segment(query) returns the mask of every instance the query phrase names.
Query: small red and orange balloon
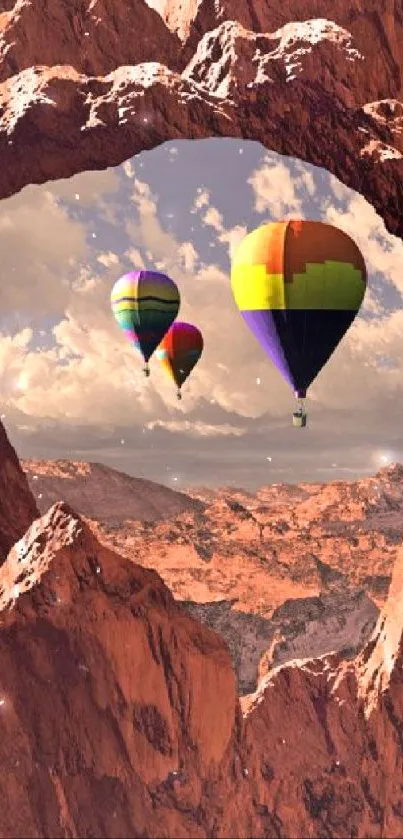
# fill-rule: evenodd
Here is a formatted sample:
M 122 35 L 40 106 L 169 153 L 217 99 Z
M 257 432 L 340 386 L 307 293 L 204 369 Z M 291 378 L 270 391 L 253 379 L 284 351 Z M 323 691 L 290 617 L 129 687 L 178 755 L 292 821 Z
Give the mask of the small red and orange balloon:
M 161 363 L 166 372 L 175 383 L 177 387 L 177 397 L 181 400 L 181 387 L 187 379 L 200 358 L 202 354 L 204 344 L 202 335 L 199 329 L 195 326 L 186 322 L 175 321 L 165 335 L 156 351 L 156 356 Z

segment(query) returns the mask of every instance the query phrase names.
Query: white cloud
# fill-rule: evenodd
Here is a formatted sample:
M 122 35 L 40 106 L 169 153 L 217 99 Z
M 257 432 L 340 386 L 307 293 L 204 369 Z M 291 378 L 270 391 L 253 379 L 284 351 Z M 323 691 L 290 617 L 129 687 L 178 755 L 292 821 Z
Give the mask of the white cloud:
M 298 190 L 306 190 L 310 195 L 314 195 L 314 181 L 311 173 L 302 169 L 299 177 L 293 178 L 290 169 L 285 163 L 279 162 L 274 158 L 266 156 L 261 166 L 253 172 L 248 181 L 253 190 L 255 210 L 259 213 L 269 212 L 271 218 L 279 220 L 297 216 L 304 219 L 303 206 L 303 198 L 298 195 Z
M 67 210 L 60 205 L 51 191 L 33 187 L 29 187 L 2 204 L 3 211 L 0 217 L 0 247 L 1 255 L 0 310 L 3 316 L 16 310 L 51 315 L 62 310 L 70 295 L 69 282 L 76 272 L 78 261 L 87 257 L 87 247 L 83 225 L 69 217 Z
M 97 172 L 89 171 L 78 174 L 69 178 L 51 182 L 46 185 L 46 189 L 58 198 L 70 201 L 74 201 L 76 195 L 79 195 L 79 200 L 80 204 L 89 206 L 95 204 L 102 197 L 108 196 L 117 191 L 119 187 L 119 178 L 117 170 L 109 168 L 101 172 Z
M 213 227 L 217 232 L 221 232 L 223 228 L 223 219 L 222 215 L 216 208 L 209 206 L 203 218 L 203 222 L 207 225 Z
M 193 272 L 195 268 L 196 263 L 198 259 L 198 254 L 192 242 L 185 242 L 180 245 L 178 249 L 178 253 L 181 265 L 186 272 Z
M 138 415 L 158 410 L 160 399 L 154 388 L 147 387 L 138 358 L 128 344 L 120 342 L 118 336 L 113 334 L 113 323 L 110 329 L 97 328 L 93 326 L 89 329 L 70 316 L 61 322 L 54 330 L 57 347 L 46 351 L 30 351 L 15 340 L 12 345 L 4 338 L 0 339 L 0 368 L 5 402 L 30 416 L 73 419 L 83 424 L 118 423 L 122 421 L 122 415 L 127 414 L 127 424 L 138 421 Z
M 97 261 L 104 266 L 108 268 L 115 265 L 118 265 L 120 262 L 119 256 L 110 251 L 106 253 L 102 253 L 97 256 Z
M 186 435 L 198 437 L 227 437 L 232 436 L 239 437 L 244 435 L 245 430 L 227 423 L 220 425 L 213 425 L 196 421 L 197 422 L 181 421 L 169 421 L 163 422 L 159 420 L 149 422 L 146 427 L 151 430 L 158 428 L 162 428 L 174 433 L 182 433 Z
M 217 241 L 223 243 L 227 244 L 229 257 L 231 259 L 236 248 L 247 232 L 247 228 L 241 225 L 237 225 L 229 229 L 225 229 L 223 221 L 223 216 L 215 207 L 209 206 L 203 217 L 203 221 L 204 225 L 212 227 L 217 233 Z
M 210 194 L 207 190 L 203 189 L 203 190 L 199 189 L 196 197 L 193 204 L 193 208 L 196 210 L 209 205 L 210 199 Z
M 131 161 L 125 161 L 122 166 L 124 172 L 126 176 L 126 177 L 130 179 L 135 177 L 135 170 L 133 165 Z
M 125 252 L 125 256 L 133 263 L 133 270 L 140 270 L 145 268 L 145 264 L 140 252 L 137 248 L 130 248 Z

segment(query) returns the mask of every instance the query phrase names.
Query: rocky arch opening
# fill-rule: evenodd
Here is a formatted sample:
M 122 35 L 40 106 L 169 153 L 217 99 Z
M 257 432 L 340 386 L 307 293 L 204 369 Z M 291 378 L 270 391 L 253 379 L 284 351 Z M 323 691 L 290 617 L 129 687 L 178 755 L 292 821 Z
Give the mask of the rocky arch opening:
M 320 19 L 314 2 L 308 20 L 296 4 L 276 13 L 249 12 L 241 3 L 235 11 L 222 3 L 212 16 L 205 2 L 194 4 L 188 21 L 179 18 L 174 5 L 167 9 L 158 2 L 137 4 L 135 21 L 130 14 L 118 21 L 103 8 L 101 16 L 86 16 L 79 4 L 67 18 L 61 5 L 50 38 L 39 37 L 38 18 L 24 7 L 11 9 L 4 29 L 9 49 L 4 53 L 2 88 L 2 172 L 0 194 L 4 199 L 31 183 L 45 183 L 81 172 L 116 166 L 144 150 L 156 148 L 166 141 L 215 137 L 252 140 L 273 151 L 326 168 L 343 182 L 368 198 L 393 233 L 401 234 L 401 107 L 399 99 L 399 50 L 390 30 L 369 10 L 338 8 L 334 21 Z M 134 46 L 126 36 L 134 25 L 143 33 Z M 31 46 L 23 55 L 18 46 L 25 38 Z
M 156 402 L 154 418 L 147 417 L 145 436 L 139 420 L 140 404 L 133 386 L 125 392 L 132 425 L 138 425 L 135 443 L 132 428 L 112 426 L 114 415 L 125 413 L 116 396 L 127 384 L 118 378 L 115 391 L 113 379 L 122 366 L 121 356 L 114 358 L 116 345 L 127 360 L 126 346 L 111 317 L 108 298 L 112 282 L 127 268 L 140 267 L 143 260 L 175 276 L 182 291 L 186 318 L 204 318 L 203 329 L 211 325 L 212 343 L 224 332 L 219 359 L 214 361 L 214 375 L 223 387 L 236 360 L 233 347 L 227 357 L 220 355 L 225 345 L 225 333 L 235 335 L 231 326 L 224 329 L 224 309 L 231 299 L 228 287 L 229 251 L 239 234 L 266 218 L 309 211 L 309 216 L 323 217 L 330 189 L 335 201 L 327 207 L 344 215 L 352 200 L 365 201 L 337 183 L 327 172 L 266 151 L 259 144 L 223 139 L 188 143 L 170 143 L 104 173 L 88 173 L 24 192 L 14 200 L 14 211 L 22 224 L 28 198 L 33 202 L 32 217 L 48 230 L 54 218 L 52 241 L 47 236 L 42 244 L 51 247 L 53 269 L 43 279 L 47 285 L 39 320 L 53 313 L 57 321 L 54 343 L 42 349 L 42 359 L 33 377 L 27 356 L 34 348 L 23 341 L 29 322 L 18 323 L 20 355 L 16 359 L 19 393 L 36 400 L 30 427 L 26 417 L 19 420 L 21 437 L 11 436 L 22 456 L 80 460 L 81 464 L 68 471 L 63 463 L 56 465 L 50 482 L 37 462 L 26 467 L 39 506 L 44 509 L 66 494 L 62 484 L 70 484 L 68 500 L 77 511 L 96 518 L 102 505 L 107 521 L 107 540 L 134 560 L 142 540 L 156 538 L 153 527 L 140 529 L 137 523 L 121 528 L 128 509 L 119 517 L 115 503 L 120 490 L 114 474 L 88 469 L 86 460 L 106 462 L 135 476 L 161 481 L 174 490 L 185 490 L 194 483 L 209 483 L 209 472 L 224 450 L 222 473 L 213 483 L 244 485 L 250 480 L 251 465 L 262 470 L 259 483 L 294 480 L 293 455 L 287 440 L 287 463 L 282 463 L 279 448 L 272 455 L 266 456 L 268 420 L 258 431 L 256 449 L 252 447 L 253 434 L 239 423 L 235 406 L 222 405 L 218 423 L 205 405 L 200 415 L 193 410 L 192 393 L 182 413 L 161 418 L 162 404 Z M 311 585 L 306 586 L 307 563 L 291 582 L 291 602 L 298 602 L 291 618 L 271 615 L 273 603 L 261 601 L 257 615 L 226 598 L 221 602 L 189 601 L 192 585 L 206 592 L 214 555 L 220 543 L 212 537 L 213 513 L 209 523 L 197 518 L 196 526 L 180 521 L 160 530 L 165 552 L 184 549 L 193 555 L 189 583 L 165 575 L 163 566 L 157 568 L 189 613 L 222 634 L 230 647 L 242 695 L 255 689 L 260 671 L 299 655 L 320 654 L 336 648 L 348 656 L 360 649 L 370 635 L 377 612 L 371 601 L 345 589 L 318 599 L 321 587 L 313 564 Z M 260 563 L 263 580 L 266 561 L 280 574 L 281 564 L 261 544 L 264 527 L 255 529 L 253 540 L 241 527 L 242 550 L 250 548 L 255 569 Z M 209 457 L 201 458 L 206 470 L 198 475 L 194 452 L 204 444 L 201 432 L 193 449 L 189 441 L 188 414 L 206 435 Z M 63 283 L 68 280 L 70 298 L 63 298 L 63 314 L 56 315 L 60 298 L 50 296 L 57 276 L 57 295 L 63 294 Z M 240 522 L 224 520 L 223 525 L 233 537 L 232 556 Z M 179 466 L 177 459 L 186 445 L 190 451 L 190 467 Z M 258 376 L 252 377 L 255 354 L 252 341 L 249 380 L 259 392 Z M 93 505 L 84 509 L 77 482 L 88 483 L 85 500 Z M 58 366 L 60 376 L 52 402 L 49 384 Z M 85 414 L 91 409 L 97 422 L 83 429 Z M 67 375 L 70 364 L 76 380 L 76 401 Z M 93 356 L 93 366 L 85 383 L 81 373 Z M 237 202 L 233 200 L 233 170 L 242 186 L 236 185 Z M 235 462 L 242 467 L 242 474 L 228 476 Z M 280 522 L 278 538 L 291 527 Z M 51 482 L 57 483 L 57 495 L 48 494 Z M 103 499 L 100 491 L 101 477 L 107 480 Z M 196 165 L 199 146 L 203 166 L 203 171 Z M 165 471 L 155 473 L 151 470 L 157 461 Z M 332 478 L 338 475 L 331 463 L 326 463 Z M 105 340 L 110 340 L 108 352 L 99 351 Z M 338 612 L 340 621 L 335 632 L 333 613 Z M 145 451 L 146 461 L 139 464 L 138 452 Z M 219 322 L 210 314 L 212 308 L 220 313 Z M 312 461 L 312 450 L 305 448 L 305 458 Z M 28 279 L 19 271 L 14 271 L 23 283 Z M 180 517 L 180 509 L 174 508 L 171 518 Z M 146 486 L 136 487 L 145 499 Z M 221 249 L 221 257 L 206 257 Z M 140 542 L 131 542 L 135 529 Z M 109 511 L 103 506 L 107 496 L 110 501 Z M 241 386 L 238 369 L 236 390 Z M 81 415 L 74 413 L 79 402 Z M 220 190 L 213 192 L 220 178 Z M 167 494 L 161 504 L 170 502 Z M 222 295 L 217 307 L 216 294 Z
M 124 1 L 116 15 L 113 5 L 76 1 L 73 5 L 53 4 L 50 18 L 46 6 L 31 7 L 28 2 L 7 6 L 3 23 L 4 43 L 0 78 L 2 105 L 0 131 L 2 166 L 0 197 L 12 195 L 28 183 L 41 183 L 83 171 L 117 165 L 143 150 L 177 138 L 234 137 L 260 141 L 266 148 L 323 166 L 371 202 L 391 232 L 402 234 L 401 46 L 402 22 L 397 15 L 379 12 L 376 4 L 347 3 L 341 0 L 332 11 L 333 19 L 326 19 L 316 0 L 283 3 L 281 8 L 225 0 L 215 3 L 199 0 L 185 4 L 160 0 L 140 0 L 135 4 Z M 144 121 L 144 113 L 153 112 L 152 126 Z

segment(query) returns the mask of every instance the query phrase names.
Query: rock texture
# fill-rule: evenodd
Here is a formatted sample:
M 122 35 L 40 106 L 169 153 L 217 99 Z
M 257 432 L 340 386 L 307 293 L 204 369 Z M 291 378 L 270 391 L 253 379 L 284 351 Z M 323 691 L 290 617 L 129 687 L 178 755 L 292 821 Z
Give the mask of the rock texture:
M 92 464 L 74 464 L 66 462 L 23 462 L 43 513 L 60 496 L 84 515 L 102 543 L 141 565 L 156 569 L 188 613 L 219 633 L 228 645 L 237 676 L 240 695 L 256 690 L 259 679 L 276 665 L 290 660 L 338 652 L 348 659 L 361 650 L 370 637 L 390 584 L 390 576 L 403 536 L 403 467 L 396 465 L 383 469 L 375 477 L 348 483 L 340 482 L 324 485 L 279 485 L 263 488 L 255 496 L 240 490 L 192 491 L 200 506 L 172 514 L 164 523 L 126 519 L 128 512 L 144 509 L 143 483 Z M 147 513 L 161 507 L 166 489 L 148 482 Z M 88 518 L 88 498 L 94 511 L 98 505 L 101 521 Z M 114 492 L 108 491 L 108 475 L 114 480 Z M 188 497 L 177 494 L 181 504 Z
M 280 4 L 249 0 L 134 0 L 2 0 L 0 7 L 0 151 L 2 162 L 0 197 L 9 196 L 29 184 L 72 175 L 80 171 L 116 165 L 135 154 L 170 139 L 227 136 L 257 140 L 270 149 L 323 166 L 371 201 L 391 232 L 403 235 L 402 156 L 403 152 L 402 115 L 403 14 L 400 3 L 390 0 L 334 0 L 325 13 L 319 0 L 286 0 Z
M 1 786 L 0 831 L 1 837 L 164 836 L 207 836 L 208 815 L 200 811 L 203 784 L 212 783 L 232 752 L 238 713 L 233 670 L 223 641 L 178 610 L 170 593 L 156 573 L 139 567 L 101 547 L 84 523 L 65 505 L 58 504 L 34 524 L 13 549 L 0 571 L 1 620 L 0 643 L 0 746 Z
M 184 511 L 198 510 L 202 508 L 203 503 L 184 494 L 146 480 L 131 477 L 101 464 L 58 460 L 54 461 L 45 461 L 25 460 L 22 465 L 41 512 L 46 512 L 53 504 L 62 499 L 88 519 L 96 519 L 111 527 L 127 520 L 142 520 L 146 522 L 152 522 L 177 516 Z
M 237 677 L 239 695 L 243 696 L 256 690 L 261 679 L 277 665 L 297 659 L 319 657 L 330 652 L 339 652 L 343 658 L 352 658 L 361 650 L 369 639 L 376 623 L 378 610 L 372 601 L 363 592 L 343 588 L 337 593 L 322 593 L 317 597 L 288 600 L 274 611 L 271 620 L 238 609 L 235 601 L 200 603 L 182 601 L 188 613 L 220 634 L 227 644 Z M 270 587 L 270 576 L 265 584 Z
M 15 451 L 8 440 L 3 424 L 0 421 L 0 564 L 4 561 L 10 549 L 14 544 L 25 532 L 39 513 L 33 495 L 30 491 L 26 475 L 22 469 Z
M 0 571 L 0 767 L 0 835 L 36 837 L 200 837 L 270 839 L 277 837 L 399 837 L 403 828 L 402 777 L 403 552 L 397 557 L 390 593 L 369 643 L 358 658 L 348 662 L 335 655 L 289 663 L 272 669 L 255 692 L 239 702 L 229 653 L 220 637 L 185 614 L 158 575 L 123 558 L 100 544 L 89 528 L 65 503 L 58 503 L 36 521 L 11 550 Z

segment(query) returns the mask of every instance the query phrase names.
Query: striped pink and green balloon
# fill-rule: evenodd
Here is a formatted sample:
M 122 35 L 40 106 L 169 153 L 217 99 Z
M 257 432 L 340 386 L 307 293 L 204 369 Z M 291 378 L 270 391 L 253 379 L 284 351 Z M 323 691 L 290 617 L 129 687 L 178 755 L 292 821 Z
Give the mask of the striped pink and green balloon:
M 172 279 L 163 273 L 146 270 L 128 272 L 115 283 L 111 293 L 111 304 L 113 313 L 117 323 L 135 349 L 140 352 L 146 364 L 144 372 L 148 373 L 148 362 L 151 357 L 177 316 L 180 305 L 180 296 L 178 288 Z

